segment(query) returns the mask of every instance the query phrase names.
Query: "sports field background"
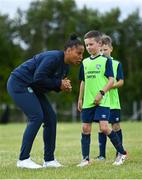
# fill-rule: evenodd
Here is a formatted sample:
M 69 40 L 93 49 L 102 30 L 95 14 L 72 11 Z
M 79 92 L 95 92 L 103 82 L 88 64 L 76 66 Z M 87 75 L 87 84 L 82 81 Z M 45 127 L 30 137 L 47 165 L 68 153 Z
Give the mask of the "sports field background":
M 22 135 L 26 124 L 16 124 L 0 125 L 0 178 L 3 179 L 138 179 L 142 178 L 142 122 L 128 122 L 120 123 L 123 128 L 124 138 L 124 143 L 126 148 L 128 152 L 128 160 L 121 166 L 117 167 L 112 165 L 115 155 L 115 151 L 108 139 L 107 148 L 107 160 L 102 162 L 94 161 L 90 166 L 82 168 L 76 166 L 81 160 L 81 150 L 80 143 L 81 127 L 81 123 L 59 123 L 57 129 L 56 159 L 66 166 L 56 169 L 49 168 L 47 169 L 34 170 L 20 169 L 16 168 L 16 163 L 19 153 L 19 147 L 20 149 Z M 42 131 L 42 127 L 35 141 L 31 154 L 31 158 L 37 162 L 42 164 L 43 160 L 43 150 Z M 97 134 L 98 124 L 91 124 L 93 125 L 91 141 L 91 159 L 93 160 L 98 154 L 98 147 Z

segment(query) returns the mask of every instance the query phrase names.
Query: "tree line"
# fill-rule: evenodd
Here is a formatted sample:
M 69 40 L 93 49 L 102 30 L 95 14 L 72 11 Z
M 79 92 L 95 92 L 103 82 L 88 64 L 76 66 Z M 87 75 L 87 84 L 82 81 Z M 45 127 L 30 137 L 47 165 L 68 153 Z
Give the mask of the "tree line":
M 87 31 L 94 29 L 110 35 L 113 41 L 113 57 L 121 62 L 123 66 L 125 81 L 124 87 L 120 90 L 121 102 L 126 105 L 135 100 L 140 100 L 142 97 L 141 93 L 142 75 L 142 32 L 142 18 L 140 17 L 138 9 L 135 10 L 124 19 L 121 19 L 121 12 L 119 8 L 112 9 L 108 12 L 102 13 L 95 9 L 90 9 L 85 6 L 81 9 L 78 9 L 74 0 L 43 0 L 41 1 L 34 1 L 30 4 L 29 8 L 25 11 L 18 9 L 14 18 L 10 19 L 8 15 L 0 13 L 0 85 L 0 103 L 6 102 L 11 104 L 11 100 L 8 95 L 6 89 L 6 84 L 9 74 L 15 67 L 34 55 L 44 50 L 63 49 L 65 41 L 66 41 L 70 33 L 75 32 L 82 38 Z M 64 95 L 61 92 L 61 96 L 56 96 L 53 92 L 49 97 L 56 101 L 58 106 L 68 107 L 72 102 L 77 101 L 79 86 L 78 73 L 79 67 L 72 67 L 72 71 L 70 72 L 69 77 L 72 81 L 73 89 L 72 93 Z M 85 51 L 84 57 L 89 56 Z

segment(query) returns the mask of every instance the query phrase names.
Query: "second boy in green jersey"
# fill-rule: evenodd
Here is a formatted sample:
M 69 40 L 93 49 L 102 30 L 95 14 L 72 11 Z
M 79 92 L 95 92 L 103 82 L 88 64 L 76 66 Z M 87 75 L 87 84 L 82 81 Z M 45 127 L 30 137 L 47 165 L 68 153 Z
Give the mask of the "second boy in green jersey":
M 103 35 L 102 38 L 102 45 L 101 50 L 102 54 L 106 56 L 111 58 L 112 59 L 112 63 L 114 75 L 114 83 L 110 91 L 109 90 L 110 98 L 110 113 L 109 122 L 111 123 L 113 131 L 115 131 L 119 137 L 119 138 L 122 144 L 122 132 L 120 126 L 120 108 L 121 110 L 119 98 L 118 89 L 120 87 L 124 84 L 124 79 L 122 67 L 121 63 L 115 60 L 111 57 L 111 53 L 113 49 L 112 45 L 112 41 L 110 37 L 106 35 Z M 99 146 L 99 156 L 96 158 L 99 160 L 104 160 L 106 157 L 106 143 L 107 137 L 103 132 L 99 132 L 98 134 Z

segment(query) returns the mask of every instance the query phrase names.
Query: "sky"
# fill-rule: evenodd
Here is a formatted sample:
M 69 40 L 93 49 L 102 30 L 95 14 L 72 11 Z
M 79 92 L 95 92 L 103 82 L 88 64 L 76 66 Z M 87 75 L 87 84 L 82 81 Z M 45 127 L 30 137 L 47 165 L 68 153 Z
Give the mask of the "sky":
M 140 15 L 142 18 L 142 0 L 75 0 L 78 7 L 78 8 L 82 8 L 85 5 L 89 8 L 97 9 L 98 10 L 102 13 L 105 12 L 110 11 L 110 9 L 118 7 L 121 11 L 122 20 L 123 19 L 127 18 L 126 17 L 137 9 L 139 9 Z M 31 2 L 35 0 L 0 0 L 0 14 L 9 14 L 9 16 L 13 19 L 16 13 L 17 8 L 19 8 L 23 10 L 25 10 L 29 7 L 30 3 Z

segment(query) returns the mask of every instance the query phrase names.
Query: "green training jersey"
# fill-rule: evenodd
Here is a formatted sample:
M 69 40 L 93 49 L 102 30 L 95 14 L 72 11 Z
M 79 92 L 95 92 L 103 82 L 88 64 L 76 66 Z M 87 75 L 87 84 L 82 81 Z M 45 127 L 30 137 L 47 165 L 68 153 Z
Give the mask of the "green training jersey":
M 106 65 L 106 61 L 107 63 L 108 58 L 103 56 L 97 56 L 95 59 L 91 60 L 90 57 L 87 58 L 83 60 L 84 76 L 84 91 L 83 104 L 83 108 L 88 108 L 93 107 L 95 106 L 94 101 L 96 96 L 99 92 L 99 91 L 103 89 L 106 84 L 108 83 L 108 79 L 105 75 Z M 106 107 L 110 107 L 110 101 L 109 92 L 107 92 L 103 97 L 100 103 L 100 106 Z
M 110 95 L 110 109 L 121 109 L 120 104 L 119 96 L 118 92 L 118 88 L 114 88 L 116 89 L 112 89 L 109 91 Z M 117 80 L 117 73 L 119 62 L 115 60 L 112 58 L 112 64 L 114 75 L 114 82 L 118 81 Z

